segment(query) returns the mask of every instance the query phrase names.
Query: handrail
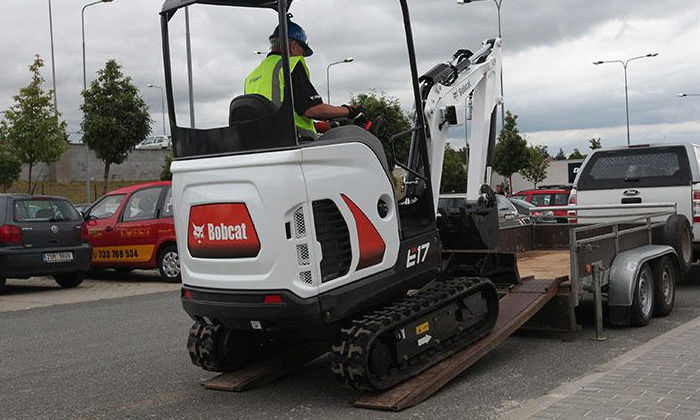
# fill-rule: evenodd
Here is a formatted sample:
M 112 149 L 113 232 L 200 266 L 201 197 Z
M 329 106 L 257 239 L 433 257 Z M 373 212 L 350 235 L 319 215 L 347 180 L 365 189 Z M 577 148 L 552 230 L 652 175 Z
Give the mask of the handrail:
M 580 206 L 576 205 L 558 206 L 545 206 L 532 208 L 533 211 L 566 210 L 597 210 L 620 209 L 633 209 L 656 208 L 670 208 L 677 209 L 677 202 L 666 202 L 664 203 L 624 204 L 604 205 L 586 205 Z M 614 216 L 604 216 L 607 217 L 621 217 L 615 214 Z

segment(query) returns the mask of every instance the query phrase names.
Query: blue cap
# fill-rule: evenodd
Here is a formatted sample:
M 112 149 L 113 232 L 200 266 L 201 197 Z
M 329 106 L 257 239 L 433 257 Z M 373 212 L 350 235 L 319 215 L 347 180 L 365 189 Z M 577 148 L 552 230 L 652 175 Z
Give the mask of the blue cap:
M 294 22 L 288 21 L 287 25 L 288 29 L 288 39 L 296 41 L 304 48 L 303 56 L 308 57 L 313 54 L 313 50 L 308 46 L 306 33 L 303 28 Z M 279 37 L 279 24 L 275 29 L 270 37 L 270 39 Z

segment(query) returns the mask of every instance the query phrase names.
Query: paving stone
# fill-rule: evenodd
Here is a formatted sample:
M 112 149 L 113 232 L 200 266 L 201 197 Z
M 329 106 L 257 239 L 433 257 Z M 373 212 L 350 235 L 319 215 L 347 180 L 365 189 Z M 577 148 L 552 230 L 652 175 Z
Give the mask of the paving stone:
M 532 416 L 531 418 L 542 419 L 564 418 L 569 419 L 630 419 L 634 420 L 649 419 L 700 419 L 700 324 L 685 333 L 656 347 L 649 350 L 635 359 L 613 369 L 601 377 L 587 384 L 568 396 Z

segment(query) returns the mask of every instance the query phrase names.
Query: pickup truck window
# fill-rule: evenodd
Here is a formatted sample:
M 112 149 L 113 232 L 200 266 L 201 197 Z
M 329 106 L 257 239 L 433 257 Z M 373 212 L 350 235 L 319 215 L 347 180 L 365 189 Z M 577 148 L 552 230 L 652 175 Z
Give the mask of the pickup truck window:
M 688 159 L 685 148 L 681 147 L 670 147 L 666 148 L 631 149 L 600 152 L 592 156 L 590 161 L 584 165 L 578 186 L 579 190 L 630 188 L 689 185 L 691 178 Z

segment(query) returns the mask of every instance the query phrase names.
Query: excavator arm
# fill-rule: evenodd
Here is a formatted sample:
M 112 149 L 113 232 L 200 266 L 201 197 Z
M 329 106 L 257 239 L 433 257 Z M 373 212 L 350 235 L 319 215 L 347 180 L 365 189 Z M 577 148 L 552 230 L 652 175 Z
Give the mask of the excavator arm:
M 420 78 L 422 94 L 424 99 L 424 113 L 428 131 L 428 149 L 435 209 L 438 200 L 445 148 L 450 127 L 462 125 L 468 118 L 471 123 L 468 145 L 469 153 L 466 201 L 477 201 L 482 193 L 482 184 L 490 184 L 491 156 L 495 140 L 495 107 L 503 102 L 499 92 L 498 82 L 501 69 L 501 40 L 497 38 L 483 41 L 481 49 L 474 53 L 467 50 L 459 50 L 453 57 L 452 62 L 439 64 Z

